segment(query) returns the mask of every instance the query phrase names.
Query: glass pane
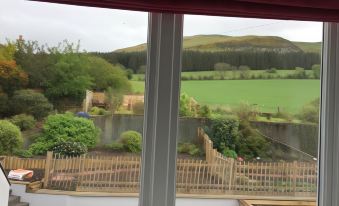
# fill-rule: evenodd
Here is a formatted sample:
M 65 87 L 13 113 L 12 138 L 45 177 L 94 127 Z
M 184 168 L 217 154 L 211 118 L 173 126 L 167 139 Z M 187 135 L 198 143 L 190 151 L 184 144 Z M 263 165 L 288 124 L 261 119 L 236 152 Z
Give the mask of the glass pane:
M 148 13 L 139 12 L 76 6 L 17 0 L 2 0 L 0 10 L 0 130 L 5 129 L 5 133 L 0 132 L 0 155 L 4 155 L 1 159 L 7 171 L 18 169 L 32 170 L 34 174 L 24 179 L 30 182 L 41 181 L 42 185 L 36 183 L 34 190 L 42 189 L 68 191 L 110 193 L 138 193 L 140 186 L 140 163 L 144 108 L 144 95 L 134 85 L 144 86 L 145 80 L 137 75 L 145 73 L 146 57 L 146 44 L 147 36 Z M 112 201 L 122 205 L 137 205 L 137 198 L 120 199 L 111 197 Z M 74 205 L 84 205 L 82 198 L 74 200 Z M 94 204 L 103 205 L 107 199 L 97 199 Z M 65 201 L 65 197 L 59 195 L 60 204 Z M 36 201 L 38 197 L 32 196 L 31 201 Z M 20 192 L 13 187 L 13 194 Z M 94 200 L 89 198 L 87 204 Z M 133 45 L 139 45 L 134 49 Z
M 241 199 L 245 199 L 242 205 L 279 205 L 288 203 L 267 201 L 279 198 L 289 201 L 290 205 L 305 205 L 304 199 L 310 200 L 315 205 L 317 185 L 318 132 L 319 114 L 321 45 L 322 37 L 322 23 L 310 22 L 238 18 L 214 17 L 185 15 L 181 87 L 177 179 L 177 194 L 196 194 L 210 196 L 228 197 L 235 202 L 225 204 L 235 204 Z M 213 200 L 193 200 L 202 204 L 212 204 Z M 177 197 L 177 204 L 183 204 L 184 199 Z

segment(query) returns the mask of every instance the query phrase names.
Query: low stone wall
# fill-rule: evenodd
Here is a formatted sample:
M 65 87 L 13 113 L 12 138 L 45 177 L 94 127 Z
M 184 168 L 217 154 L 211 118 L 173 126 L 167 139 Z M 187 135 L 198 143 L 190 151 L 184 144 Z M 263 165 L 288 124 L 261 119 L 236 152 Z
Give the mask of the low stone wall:
M 120 136 L 120 134 L 128 130 L 134 130 L 141 133 L 143 132 L 143 125 L 144 115 L 124 115 L 116 114 L 112 116 L 111 115 L 103 116 L 93 116 L 92 118 L 96 126 L 101 129 L 101 136 L 99 144 L 103 145 L 104 144 L 110 144 L 113 140 L 117 140 Z M 179 137 L 179 141 L 195 141 L 198 135 L 197 133 L 197 129 L 206 125 L 206 119 L 202 118 L 180 118 L 179 123 L 179 132 L 178 130 Z
M 273 139 L 298 149 L 311 155 L 317 158 L 318 144 L 319 138 L 318 129 L 318 125 L 314 124 L 307 124 L 285 123 L 263 122 L 251 122 L 254 128 L 258 129 L 261 133 Z

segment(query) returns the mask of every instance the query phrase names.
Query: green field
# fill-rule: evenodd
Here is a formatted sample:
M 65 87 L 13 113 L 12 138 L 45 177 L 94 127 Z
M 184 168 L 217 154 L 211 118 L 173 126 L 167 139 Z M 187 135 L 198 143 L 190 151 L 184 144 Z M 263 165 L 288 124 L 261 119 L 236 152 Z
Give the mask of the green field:
M 242 102 L 246 102 L 258 105 L 263 112 L 276 112 L 278 107 L 279 107 L 283 110 L 293 113 L 298 112 L 303 105 L 320 96 L 320 80 L 278 80 L 222 80 L 188 81 L 181 81 L 182 86 L 181 91 L 186 93 L 190 96 L 194 97 L 200 104 L 207 104 L 211 106 L 228 106 L 233 107 Z M 134 92 L 142 93 L 144 90 L 144 82 L 140 81 L 131 81 Z
M 196 71 L 194 72 L 182 72 L 182 77 L 187 77 L 185 78 L 193 77 L 195 78 L 207 76 L 214 76 L 216 80 L 220 78 L 220 72 L 214 71 Z M 276 73 L 268 73 L 264 70 L 251 70 L 250 73 L 251 77 L 253 75 L 257 76 L 260 75 L 265 75 L 278 76 L 278 75 L 282 77 L 295 73 L 295 70 L 293 69 L 289 70 L 277 70 Z M 226 71 L 225 74 L 225 79 L 228 79 L 241 76 L 240 75 L 240 72 L 238 71 L 233 72 L 231 71 Z M 132 80 L 140 80 L 140 78 L 144 78 L 144 74 L 134 74 Z M 312 77 L 313 71 L 311 70 L 305 70 L 306 74 L 311 77 Z

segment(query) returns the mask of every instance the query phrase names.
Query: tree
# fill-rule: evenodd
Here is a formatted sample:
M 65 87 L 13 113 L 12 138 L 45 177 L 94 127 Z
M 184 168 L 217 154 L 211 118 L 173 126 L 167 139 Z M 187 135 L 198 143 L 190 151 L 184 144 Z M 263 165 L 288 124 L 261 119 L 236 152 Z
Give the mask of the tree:
M 73 53 L 67 53 L 61 55 L 58 60 L 56 64 L 52 66 L 50 78 L 46 84 L 45 91 L 46 96 L 53 102 L 57 103 L 64 100 L 69 100 L 78 103 L 82 102 L 82 101 L 85 96 L 86 90 L 91 89 L 93 85 L 93 78 L 88 74 L 89 68 L 89 62 L 86 56 L 81 54 Z
M 138 70 L 137 73 L 140 74 L 145 74 L 146 69 L 146 65 L 141 65 Z
M 319 79 L 320 79 L 320 76 L 321 68 L 319 64 L 314 64 L 316 65 L 312 65 L 312 69 L 314 78 Z
M 42 94 L 38 92 L 36 92 L 32 90 L 19 90 L 15 92 L 12 98 L 10 99 L 11 111 L 14 114 L 23 114 L 21 113 L 29 114 L 33 115 L 36 119 L 40 120 L 45 117 L 52 111 L 53 107 L 53 105 L 49 103 L 48 99 Z
M 108 62 L 105 60 L 99 57 L 91 56 L 87 55 L 84 57 L 88 58 L 89 63 L 88 66 L 88 73 L 93 79 L 93 84 L 92 88 L 95 90 L 103 91 L 109 88 L 110 87 L 115 90 L 128 91 L 130 91 L 131 87 L 131 86 L 128 80 L 126 73 L 123 69 L 123 66 L 119 65 L 113 65 Z
M 214 66 L 214 70 L 218 72 L 221 77 L 221 78 L 225 78 L 227 71 L 231 71 L 232 70 L 232 66 L 231 65 L 227 63 L 219 62 L 220 63 L 216 63 Z
M 239 65 L 240 77 L 242 79 L 249 79 L 251 74 L 250 73 L 250 67 L 249 67 L 245 65 L 241 65 L 240 67 Z
M 28 77 L 26 73 L 23 71 L 17 66 L 15 61 L 0 61 L 0 86 L 4 92 L 10 95 L 16 90 L 21 88 L 27 85 L 28 81 Z
M 303 121 L 305 122 L 316 123 L 316 124 L 319 123 L 320 105 L 320 100 L 321 99 L 317 98 L 316 99 L 304 105 L 303 107 L 297 116 Z
M 14 55 L 16 50 L 16 48 L 15 44 L 11 43 L 12 42 L 7 42 L 7 44 L 5 45 L 0 45 L 0 61 L 12 61 L 14 59 Z
M 109 86 L 105 92 L 106 102 L 110 111 L 113 113 L 118 110 L 121 105 L 123 101 L 123 94 L 120 90 L 116 90 Z

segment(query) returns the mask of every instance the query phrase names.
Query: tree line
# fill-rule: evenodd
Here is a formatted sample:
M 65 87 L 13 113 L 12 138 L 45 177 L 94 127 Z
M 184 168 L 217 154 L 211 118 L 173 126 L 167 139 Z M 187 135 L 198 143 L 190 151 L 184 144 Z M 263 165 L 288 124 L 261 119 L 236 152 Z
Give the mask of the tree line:
M 215 52 L 205 52 L 184 50 L 182 59 L 183 71 L 205 71 L 214 70 L 214 66 L 216 63 L 223 62 L 238 67 L 242 65 L 249 66 L 253 70 L 261 70 L 273 68 L 282 69 L 293 69 L 296 67 L 301 67 L 307 69 L 311 69 L 312 65 L 316 64 L 320 64 L 321 57 L 319 53 L 303 52 L 290 52 L 282 53 L 271 51 L 257 51 L 253 50 L 241 51 Z M 121 63 L 124 67 L 132 69 L 134 73 L 138 73 L 142 66 L 146 65 L 147 55 L 145 51 L 140 52 L 120 52 L 98 53 L 93 53 L 103 58 L 113 64 Z

